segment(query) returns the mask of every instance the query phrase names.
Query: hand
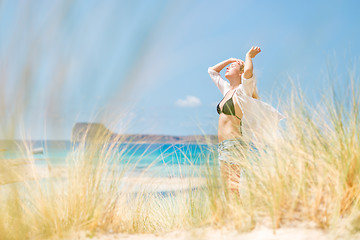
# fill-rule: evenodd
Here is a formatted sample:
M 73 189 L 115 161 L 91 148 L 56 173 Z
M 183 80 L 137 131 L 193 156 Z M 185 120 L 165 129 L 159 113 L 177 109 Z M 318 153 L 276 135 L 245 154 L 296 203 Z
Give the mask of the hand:
M 236 59 L 236 61 L 240 66 L 245 64 L 245 62 L 244 61 L 240 59 Z
M 235 62 L 239 63 L 239 65 L 245 64 L 244 63 L 244 61 L 240 59 L 234 58 L 229 59 L 232 61 L 230 62 Z
M 250 47 L 252 48 L 248 51 L 247 56 L 251 57 L 249 58 L 254 58 L 257 54 L 261 52 L 261 51 L 260 47 L 255 46 L 257 47 L 252 46 L 254 47 Z

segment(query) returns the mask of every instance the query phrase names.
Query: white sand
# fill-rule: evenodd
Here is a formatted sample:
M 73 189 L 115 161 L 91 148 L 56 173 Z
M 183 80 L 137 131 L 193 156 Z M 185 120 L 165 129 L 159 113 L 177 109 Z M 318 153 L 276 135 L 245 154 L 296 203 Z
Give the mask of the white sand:
M 250 232 L 242 233 L 234 230 L 206 228 L 187 231 L 176 231 L 164 234 L 165 235 L 143 234 L 99 234 L 91 235 L 84 232 L 79 232 L 66 239 L 87 240 L 113 240 L 118 239 L 141 240 L 183 240 L 187 239 L 212 240 L 230 240 L 232 239 L 243 240 L 313 240 L 342 239 L 347 239 L 327 233 L 322 230 L 314 228 L 296 227 L 290 227 L 277 229 L 275 234 L 272 229 L 267 227 L 260 227 Z M 359 236 L 353 236 L 348 239 L 360 239 Z
M 28 159 L 12 159 L 10 160 L 2 160 L 3 167 L 0 171 L 0 185 L 6 184 L 10 183 L 21 182 L 28 180 L 47 178 L 59 176 L 64 175 L 66 171 L 66 167 L 61 167 L 51 168 L 48 166 L 38 166 L 34 164 L 34 162 Z
M 182 191 L 194 188 L 197 188 L 205 185 L 205 180 L 207 179 L 201 178 L 177 178 L 179 177 L 171 178 L 163 178 L 141 177 L 124 177 L 121 181 L 123 191 L 128 192 L 165 192 L 178 191 Z

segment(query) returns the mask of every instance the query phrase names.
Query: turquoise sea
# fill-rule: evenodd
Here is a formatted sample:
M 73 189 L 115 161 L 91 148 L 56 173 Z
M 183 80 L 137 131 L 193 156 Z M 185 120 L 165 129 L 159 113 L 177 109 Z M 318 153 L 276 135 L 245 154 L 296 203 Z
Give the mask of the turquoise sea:
M 106 161 L 118 164 L 120 168 L 122 167 L 127 169 L 126 175 L 131 176 L 143 175 L 154 177 L 195 177 L 202 173 L 200 167 L 208 163 L 212 165 L 216 162 L 216 144 L 195 144 L 147 143 L 117 143 L 115 146 L 111 145 L 106 146 L 102 145 L 97 145 L 100 159 L 108 153 L 112 157 L 107 157 Z M 78 143 L 73 143 L 69 141 L 35 141 L 27 142 L 27 146 L 31 146 L 31 155 L 34 159 L 37 167 L 65 167 L 71 165 L 74 160 L 78 157 L 85 161 L 87 161 L 86 157 L 79 157 L 84 150 L 84 146 Z M 24 144 L 20 141 L 13 143 L 3 141 L 0 142 L 2 150 L 3 158 L 10 159 L 21 159 L 30 153 L 25 153 L 24 147 L 18 147 Z
M 6 159 L 10 162 L 14 162 L 13 166 L 13 170 L 24 177 L 16 180 L 4 178 L 0 180 L 7 186 L 20 183 L 24 180 L 31 180 L 40 177 L 42 185 L 47 187 L 49 177 L 56 176 L 60 177 L 61 181 L 66 181 L 68 170 L 71 170 L 74 164 L 81 163 L 95 164 L 93 166 L 98 167 L 99 162 L 109 166 L 108 170 L 120 177 L 122 182 L 119 186 L 119 190 L 126 192 L 130 191 L 135 194 L 140 193 L 144 190 L 151 193 L 155 192 L 164 196 L 166 196 L 189 189 L 189 180 L 197 183 L 191 185 L 191 189 L 200 187 L 205 184 L 205 181 L 209 173 L 219 177 L 219 167 L 217 153 L 217 144 L 184 144 L 162 143 L 113 143 L 107 144 L 86 143 L 85 146 L 81 143 L 66 141 L 29 141 L 25 143 L 22 141 L 0 141 L 1 159 Z M 251 151 L 257 151 L 253 147 Z M 30 162 L 35 164 L 35 169 L 33 166 Z M 32 176 L 32 172 L 36 174 Z

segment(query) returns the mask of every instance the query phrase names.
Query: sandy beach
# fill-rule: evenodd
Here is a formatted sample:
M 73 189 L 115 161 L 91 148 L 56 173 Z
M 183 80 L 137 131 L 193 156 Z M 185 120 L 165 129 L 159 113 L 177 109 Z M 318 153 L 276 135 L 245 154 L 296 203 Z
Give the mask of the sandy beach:
M 206 228 L 196 229 L 186 231 L 182 230 L 167 233 L 162 235 L 148 234 L 130 234 L 122 233 L 118 234 L 102 233 L 93 234 L 85 232 L 78 232 L 64 239 L 71 240 L 114 240 L 118 239 L 141 240 L 174 240 L 172 239 L 181 240 L 190 239 L 223 240 L 229 240 L 233 239 L 242 240 L 289 240 L 287 239 L 296 240 L 309 240 L 346 239 L 346 237 L 339 236 L 327 233 L 325 231 L 312 227 L 286 227 L 278 229 L 274 233 L 272 229 L 265 226 L 256 228 L 250 232 L 239 232 L 235 230 Z M 353 235 L 350 239 L 360 239 L 360 235 Z
M 252 231 L 245 232 L 241 232 L 231 228 L 232 222 L 221 228 L 207 227 L 182 230 L 177 230 L 160 234 L 144 234 L 116 233 L 99 231 L 95 232 L 83 231 L 70 231 L 61 237 L 57 236 L 52 239 L 81 240 L 111 240 L 120 239 L 143 240 L 165 240 L 206 239 L 213 240 L 224 239 L 234 239 L 245 240 L 249 239 L 256 240 L 285 240 L 289 239 L 296 240 L 306 240 L 314 239 L 318 240 L 333 239 L 360 239 L 360 234 L 350 235 L 349 231 L 344 227 L 337 228 L 336 232 L 331 232 L 318 228 L 316 223 L 289 223 L 274 231 L 269 220 L 257 225 Z M 133 176 L 131 177 L 123 177 L 121 183 L 121 189 L 128 193 L 152 193 L 156 192 L 164 196 L 174 192 L 184 191 L 205 186 L 205 179 L 199 178 L 165 178 L 137 177 Z M 21 173 L 29 173 L 22 175 L 22 179 L 14 179 L 10 182 L 21 182 L 25 180 L 40 179 L 58 177 L 64 178 L 66 176 L 67 168 L 63 167 L 47 168 L 49 167 L 33 167 L 29 164 L 25 164 L 18 160 L 13 162 L 15 168 L 22 170 Z M 3 185 L 2 190 L 6 190 L 5 185 Z

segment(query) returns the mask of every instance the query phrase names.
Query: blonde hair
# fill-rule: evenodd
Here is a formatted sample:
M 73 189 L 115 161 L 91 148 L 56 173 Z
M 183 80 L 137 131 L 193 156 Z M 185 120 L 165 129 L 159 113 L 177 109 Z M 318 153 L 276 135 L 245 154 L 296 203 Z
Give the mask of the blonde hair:
M 244 64 L 242 65 L 240 65 L 240 72 L 244 71 Z

